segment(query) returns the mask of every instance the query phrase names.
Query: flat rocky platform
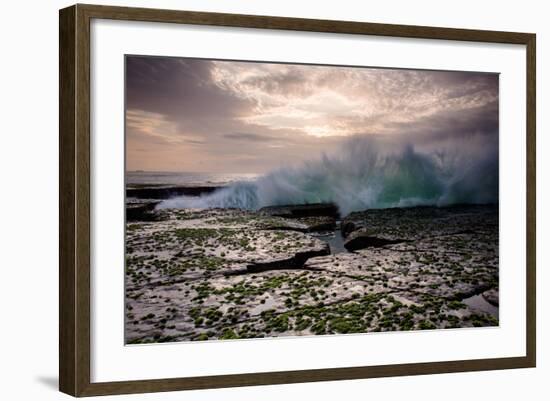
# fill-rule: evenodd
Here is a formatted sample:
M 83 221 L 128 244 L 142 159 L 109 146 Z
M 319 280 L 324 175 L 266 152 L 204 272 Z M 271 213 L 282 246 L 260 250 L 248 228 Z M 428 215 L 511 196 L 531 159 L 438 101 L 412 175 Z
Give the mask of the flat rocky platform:
M 337 222 L 336 216 L 321 207 L 317 217 L 310 207 L 307 213 L 271 208 L 256 212 L 229 209 L 153 211 L 153 221 L 131 221 L 127 225 L 126 294 L 126 341 L 131 344 L 193 340 L 226 339 L 407 330 L 493 326 L 498 325 L 498 208 L 494 206 L 458 206 L 445 208 L 423 207 L 377 210 L 354 213 Z M 349 251 L 332 250 L 322 238 L 338 235 L 341 226 L 345 245 Z

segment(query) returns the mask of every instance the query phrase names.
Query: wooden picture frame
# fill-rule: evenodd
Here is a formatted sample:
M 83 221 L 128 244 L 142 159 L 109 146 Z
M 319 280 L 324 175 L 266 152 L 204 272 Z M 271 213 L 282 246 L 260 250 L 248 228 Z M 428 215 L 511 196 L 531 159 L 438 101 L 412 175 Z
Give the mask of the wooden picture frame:
M 85 5 L 79 4 L 60 10 L 59 22 L 60 32 L 60 101 L 59 106 L 60 138 L 60 189 L 59 214 L 60 222 L 59 357 L 59 391 L 75 396 L 84 396 L 198 389 L 337 380 L 503 369 L 535 367 L 536 358 L 535 195 L 535 181 L 536 61 L 535 56 L 536 34 L 382 24 L 244 15 Z M 514 357 L 390 365 L 256 373 L 92 383 L 90 377 L 91 352 L 90 313 L 90 77 L 90 20 L 101 19 L 173 23 L 231 27 L 252 28 L 414 38 L 526 45 L 527 99 L 526 139 L 527 143 L 527 212 L 525 273 L 526 277 L 526 356 Z

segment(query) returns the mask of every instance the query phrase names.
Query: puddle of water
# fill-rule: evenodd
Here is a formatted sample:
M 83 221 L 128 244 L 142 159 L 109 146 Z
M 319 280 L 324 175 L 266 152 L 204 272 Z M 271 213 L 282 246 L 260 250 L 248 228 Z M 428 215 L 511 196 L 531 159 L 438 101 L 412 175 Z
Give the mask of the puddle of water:
M 474 309 L 482 311 L 488 313 L 497 318 L 498 318 L 499 314 L 499 308 L 492 305 L 485 300 L 481 294 L 480 294 L 467 298 L 463 299 L 462 302 L 467 305 Z
M 340 229 L 337 229 L 333 232 L 323 233 L 315 235 L 315 237 L 329 244 L 330 250 L 332 255 L 333 254 L 347 252 L 346 248 L 344 246 L 344 239 Z

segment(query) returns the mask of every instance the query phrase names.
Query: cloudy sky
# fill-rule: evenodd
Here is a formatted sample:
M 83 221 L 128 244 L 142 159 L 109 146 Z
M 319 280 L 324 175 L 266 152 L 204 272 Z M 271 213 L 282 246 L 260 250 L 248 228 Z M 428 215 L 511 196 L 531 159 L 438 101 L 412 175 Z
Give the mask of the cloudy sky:
M 498 136 L 498 74 L 421 71 L 260 63 L 132 56 L 126 58 L 126 130 L 128 170 L 244 173 L 263 173 L 278 167 L 298 164 L 305 160 L 318 158 L 322 152 L 328 152 L 351 137 L 374 135 L 410 138 L 411 144 L 419 146 L 474 136 Z

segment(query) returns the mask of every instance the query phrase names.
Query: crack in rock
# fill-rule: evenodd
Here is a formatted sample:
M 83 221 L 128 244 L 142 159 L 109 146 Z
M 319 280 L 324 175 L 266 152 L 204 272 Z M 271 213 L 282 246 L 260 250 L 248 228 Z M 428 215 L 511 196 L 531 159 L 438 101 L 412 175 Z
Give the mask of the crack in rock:
M 409 240 L 398 238 L 386 238 L 378 236 L 374 236 L 364 231 L 355 231 L 344 243 L 344 247 L 349 251 L 354 251 L 366 248 L 373 247 L 383 247 L 389 245 L 401 243 L 405 242 L 409 242 Z
M 307 260 L 314 257 L 330 255 L 330 248 L 327 243 L 326 246 L 321 249 L 301 252 L 297 252 L 294 256 L 290 258 L 274 260 L 263 262 L 254 262 L 247 265 L 248 272 L 255 273 L 269 270 L 288 269 L 293 269 L 302 268 Z

